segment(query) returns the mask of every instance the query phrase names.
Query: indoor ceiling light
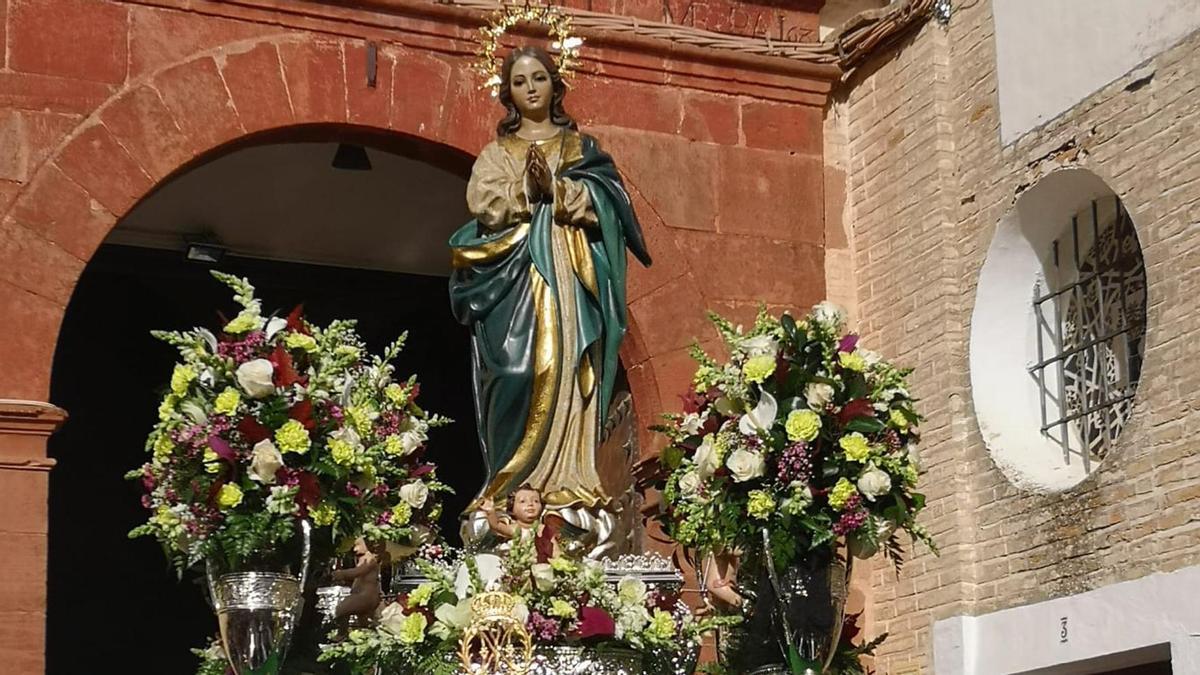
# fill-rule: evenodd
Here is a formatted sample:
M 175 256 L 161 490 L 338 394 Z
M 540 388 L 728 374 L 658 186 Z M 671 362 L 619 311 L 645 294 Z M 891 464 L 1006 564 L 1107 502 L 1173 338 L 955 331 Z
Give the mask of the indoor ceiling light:
M 346 170 L 367 171 L 373 169 L 369 157 L 364 147 L 357 144 L 339 143 L 331 165 L 335 168 Z

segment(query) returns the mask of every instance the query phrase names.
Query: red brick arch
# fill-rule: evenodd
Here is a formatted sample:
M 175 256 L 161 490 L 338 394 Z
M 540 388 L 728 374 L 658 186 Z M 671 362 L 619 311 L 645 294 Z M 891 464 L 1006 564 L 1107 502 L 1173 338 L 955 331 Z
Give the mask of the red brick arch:
M 21 298 L 0 304 L 0 321 L 25 326 L 24 336 L 0 351 L 0 398 L 46 400 L 59 325 L 77 280 L 91 255 L 119 220 L 140 201 L 179 172 L 247 138 L 302 125 L 337 124 L 398 133 L 473 155 L 493 136 L 494 102 L 479 94 L 462 61 L 389 45 L 379 49 L 376 87 L 367 87 L 366 46 L 360 41 L 289 35 L 224 44 L 165 66 L 132 81 L 96 109 L 51 152 L 0 222 L 19 250 Z M 630 337 L 622 354 L 643 416 L 659 410 L 660 396 L 639 329 L 639 311 L 634 310 Z M 659 248 L 675 245 L 669 238 L 654 235 L 665 226 L 645 208 L 647 233 Z M 640 296 L 635 280 L 631 302 Z

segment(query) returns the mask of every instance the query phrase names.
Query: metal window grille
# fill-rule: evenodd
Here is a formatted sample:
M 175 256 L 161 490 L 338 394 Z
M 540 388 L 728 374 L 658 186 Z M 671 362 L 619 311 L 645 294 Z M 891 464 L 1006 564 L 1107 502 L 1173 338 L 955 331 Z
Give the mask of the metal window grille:
M 1033 303 L 1037 326 L 1037 362 L 1029 369 L 1041 392 L 1041 432 L 1061 445 L 1065 462 L 1082 461 L 1085 472 L 1108 452 L 1130 415 L 1142 365 L 1147 304 L 1145 268 L 1133 223 L 1118 198 L 1092 201 L 1090 207 L 1072 218 L 1067 232 L 1053 242 L 1045 281 L 1038 282 Z

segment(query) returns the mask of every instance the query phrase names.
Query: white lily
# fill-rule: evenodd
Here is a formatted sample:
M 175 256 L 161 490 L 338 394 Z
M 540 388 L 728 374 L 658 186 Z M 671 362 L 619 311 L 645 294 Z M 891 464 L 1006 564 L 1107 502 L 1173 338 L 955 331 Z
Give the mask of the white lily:
M 744 435 L 751 436 L 769 432 L 775 421 L 778 410 L 778 405 L 776 401 L 767 391 L 763 390 L 758 403 L 753 410 L 743 415 L 739 421 L 739 431 Z

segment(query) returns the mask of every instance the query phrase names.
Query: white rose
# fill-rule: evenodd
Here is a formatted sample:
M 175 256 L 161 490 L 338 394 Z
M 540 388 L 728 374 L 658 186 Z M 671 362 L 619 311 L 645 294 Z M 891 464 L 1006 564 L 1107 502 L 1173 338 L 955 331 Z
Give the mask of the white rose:
M 405 616 L 403 608 L 397 603 L 394 602 L 387 605 L 383 610 L 380 616 L 379 624 L 381 628 L 395 635 L 399 635 L 402 629 Z
M 678 482 L 679 488 L 682 493 L 689 496 L 695 495 L 699 492 L 702 482 L 697 471 L 689 471 L 681 476 Z
M 809 383 L 805 389 L 805 396 L 807 404 L 810 408 L 816 411 L 823 411 L 827 405 L 832 401 L 834 394 L 834 390 L 832 386 L 824 383 Z
M 427 500 L 429 493 L 429 489 L 423 481 L 418 480 L 413 482 L 406 484 L 400 488 L 400 497 L 414 509 L 419 509 L 423 508 Z
M 719 467 L 719 460 L 715 446 L 711 435 L 705 437 L 697 450 L 693 460 L 696 465 L 696 470 L 702 479 L 706 479 L 712 476 Z
M 812 313 L 815 320 L 834 330 L 840 329 L 845 319 L 845 313 L 843 309 L 837 305 L 828 301 L 824 301 L 813 307 Z
M 752 338 L 748 338 L 742 341 L 742 347 L 748 357 L 767 356 L 775 357 L 779 349 L 779 343 L 775 338 L 769 335 L 761 335 Z
M 531 566 L 531 574 L 536 585 L 539 590 L 545 592 L 551 591 L 555 585 L 553 568 L 547 563 L 536 563 Z
M 864 364 L 868 367 L 872 367 L 879 364 L 882 360 L 882 356 L 877 352 L 867 349 L 860 348 L 857 349 L 857 353 L 863 358 Z
M 524 625 L 527 623 L 529 616 L 529 610 L 524 600 L 518 597 L 513 609 L 512 616 L 519 624 Z
M 250 398 L 259 399 L 274 393 L 273 373 L 274 367 L 271 362 L 265 359 L 256 359 L 246 362 L 238 367 L 235 374 L 238 383 Z
M 695 413 L 689 413 L 685 415 L 680 424 L 680 430 L 691 436 L 699 434 L 702 424 L 699 414 Z
M 885 472 L 877 468 L 874 463 L 870 463 L 860 476 L 857 482 L 858 489 L 868 500 L 873 501 L 877 497 L 885 495 L 891 491 L 892 483 L 890 476 Z
M 740 448 L 731 453 L 726 465 L 733 477 L 735 482 L 744 482 L 765 475 L 765 461 L 763 456 L 759 453 Z
M 649 612 L 643 605 L 627 605 L 622 607 L 616 619 L 615 637 L 621 639 L 626 635 L 635 635 L 643 630 L 652 618 Z
M 444 603 L 435 609 L 435 618 L 453 629 L 465 629 L 471 622 L 472 618 L 472 603 L 471 599 L 464 599 L 455 604 Z
M 282 454 L 269 438 L 260 441 L 253 447 L 250 468 L 248 475 L 251 479 L 261 483 L 275 483 L 277 471 L 284 465 Z
M 617 583 L 617 588 L 618 596 L 622 603 L 628 605 L 643 605 L 645 601 L 647 593 L 647 586 L 644 581 L 632 576 L 625 576 Z
M 920 472 L 922 469 L 919 449 L 917 445 L 913 443 L 906 444 L 906 451 L 907 459 L 914 469 Z

